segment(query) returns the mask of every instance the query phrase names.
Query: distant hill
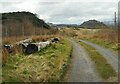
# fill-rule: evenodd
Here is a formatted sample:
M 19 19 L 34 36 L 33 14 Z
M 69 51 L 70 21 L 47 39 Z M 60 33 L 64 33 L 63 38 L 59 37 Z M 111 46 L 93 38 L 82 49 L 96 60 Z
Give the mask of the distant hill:
M 50 27 L 55 28 L 57 28 L 56 24 L 51 23 L 47 23 Z
M 107 26 L 102 22 L 100 22 L 96 20 L 88 20 L 90 21 L 83 22 L 80 26 L 80 27 L 93 29 L 96 28 L 107 28 Z
M 10 13 L 2 13 L 2 33 L 3 37 L 7 35 L 8 36 L 19 36 L 23 34 L 24 32 L 24 35 L 30 35 L 37 34 L 41 34 L 44 33 L 39 31 L 48 30 L 50 29 L 50 26 L 48 25 L 42 20 L 37 17 L 37 15 L 29 12 L 12 12 Z
M 55 25 L 59 28 L 66 28 L 64 27 L 71 28 L 78 28 L 80 26 L 76 24 L 57 24 Z

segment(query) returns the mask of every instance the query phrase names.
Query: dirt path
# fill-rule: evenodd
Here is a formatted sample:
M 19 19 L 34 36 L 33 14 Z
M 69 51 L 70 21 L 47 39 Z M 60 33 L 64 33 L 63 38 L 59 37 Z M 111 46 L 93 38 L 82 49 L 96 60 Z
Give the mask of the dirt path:
M 103 56 L 105 57 L 103 58 L 107 58 L 106 59 L 109 64 L 111 64 L 111 65 L 118 74 L 118 54 L 111 51 L 105 48 L 98 45 L 94 44 L 93 43 L 82 40 L 80 40 L 80 41 L 85 43 L 93 47 Z
M 77 43 L 73 41 L 71 41 L 73 44 L 73 54 L 72 55 L 73 57 L 70 72 L 69 70 L 68 75 L 67 82 L 99 82 L 103 81 L 102 78 L 99 77 L 98 73 L 96 73 L 95 67 L 94 63 L 93 63 L 88 55 L 82 46 L 81 46 Z

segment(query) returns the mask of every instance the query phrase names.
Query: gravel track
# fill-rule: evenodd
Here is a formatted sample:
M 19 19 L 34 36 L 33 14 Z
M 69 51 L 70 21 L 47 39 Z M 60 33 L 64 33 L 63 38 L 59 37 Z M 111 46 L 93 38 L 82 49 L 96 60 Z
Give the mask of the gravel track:
M 111 64 L 111 65 L 116 72 L 117 74 L 118 72 L 118 53 L 116 53 L 108 49 L 93 43 L 87 41 L 81 40 L 80 41 L 93 47 L 106 59 L 109 64 Z
M 74 41 L 70 40 L 72 42 L 73 46 L 72 60 L 70 61 L 72 62 L 70 68 L 69 72 L 68 73 L 67 82 L 103 82 L 103 79 L 99 76 L 97 72 L 96 73 L 95 65 L 91 60 L 89 56 L 84 49 L 84 48 Z

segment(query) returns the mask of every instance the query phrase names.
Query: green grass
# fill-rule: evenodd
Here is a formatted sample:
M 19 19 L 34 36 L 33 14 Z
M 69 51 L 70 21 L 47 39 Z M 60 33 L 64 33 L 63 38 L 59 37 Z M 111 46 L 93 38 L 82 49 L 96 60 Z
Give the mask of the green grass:
M 115 77 L 116 75 L 116 73 L 113 69 L 111 65 L 107 63 L 106 59 L 99 53 L 98 52 L 97 50 L 90 46 L 84 43 L 80 42 L 80 46 L 81 44 L 86 50 L 90 56 L 91 60 L 92 59 L 96 66 L 96 69 L 100 76 L 104 79 L 109 79 L 111 77 Z
M 110 42 L 96 39 L 83 39 L 86 40 L 99 45 L 110 49 L 114 51 L 119 51 L 120 49 L 120 48 L 117 43 Z
M 3 72 L 2 76 L 3 78 L 3 82 L 34 82 L 56 82 L 61 81 L 64 77 L 65 73 L 67 69 L 70 58 L 71 53 L 72 45 L 68 40 L 64 39 L 57 43 L 51 45 L 46 48 L 41 50 L 40 52 L 33 54 L 25 56 L 26 55 L 19 55 L 11 56 L 8 61 L 3 67 Z

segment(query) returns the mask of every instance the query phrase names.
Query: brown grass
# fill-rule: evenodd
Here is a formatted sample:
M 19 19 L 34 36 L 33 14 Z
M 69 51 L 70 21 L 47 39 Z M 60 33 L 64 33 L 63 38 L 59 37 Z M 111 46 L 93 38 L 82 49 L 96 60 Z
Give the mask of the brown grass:
M 51 38 L 57 37 L 62 38 L 62 36 L 58 34 L 54 35 L 45 35 L 31 36 L 26 36 L 12 37 L 8 37 L 2 38 L 2 44 L 12 44 L 16 42 L 18 42 L 25 39 L 30 38 L 32 38 L 34 42 L 35 41 L 43 41 L 48 39 Z
M 22 36 L 18 37 L 8 37 L 2 38 L 2 44 L 12 44 L 19 41 L 27 38 L 27 36 Z
M 64 38 L 60 35 L 42 35 L 38 36 L 33 36 L 29 37 L 27 36 L 21 37 L 23 36 L 19 37 L 15 37 L 3 38 L 2 42 L 3 40 L 3 44 L 12 44 L 21 40 L 28 38 L 32 38 L 33 40 L 33 42 L 41 41 L 45 41 L 51 38 L 57 37 L 62 38 Z M 7 62 L 7 61 L 11 54 L 12 55 L 19 54 L 23 54 L 23 53 L 20 47 L 16 45 L 15 45 L 13 50 L 15 51 L 12 53 L 7 53 L 9 52 L 5 49 L 2 49 L 2 60 L 3 62 L 2 61 L 3 64 Z
M 61 35 L 42 35 L 40 36 L 32 36 L 33 42 L 40 41 L 45 41 L 51 38 L 56 38 L 54 37 L 63 38 Z
M 88 38 L 91 39 L 97 39 L 110 42 L 118 43 L 118 33 L 117 29 L 103 29 L 97 30 L 97 29 L 94 31 L 90 30 L 92 31 L 85 29 L 83 30 L 78 31 L 80 32 L 77 31 L 76 33 L 78 34 L 78 38 L 83 39 L 87 38 L 86 39 Z M 94 30 L 94 29 L 93 28 L 93 30 Z
M 6 63 L 8 58 L 10 54 L 8 53 L 6 49 L 2 49 L 2 59 L 1 60 L 3 64 Z
M 97 31 L 94 35 L 93 33 L 92 39 L 93 38 L 97 39 L 95 38 L 99 39 L 104 40 L 111 42 L 118 42 L 118 31 L 111 29 L 107 30 L 105 30 L 98 32 Z

